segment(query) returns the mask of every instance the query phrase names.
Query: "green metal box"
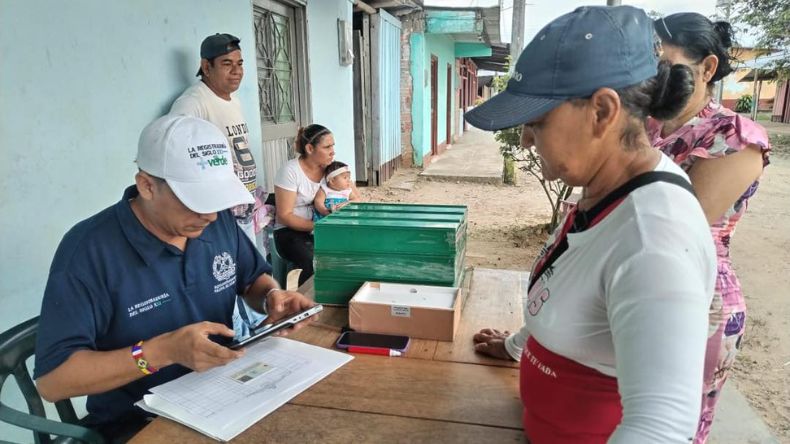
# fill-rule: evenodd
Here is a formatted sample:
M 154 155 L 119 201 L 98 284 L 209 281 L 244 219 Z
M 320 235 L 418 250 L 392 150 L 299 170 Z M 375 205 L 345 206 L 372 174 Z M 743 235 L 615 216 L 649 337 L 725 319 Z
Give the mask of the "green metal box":
M 317 302 L 345 305 L 361 285 L 367 281 L 391 282 L 447 286 L 457 286 L 461 282 L 466 244 L 467 210 L 465 206 L 401 204 L 352 203 L 315 224 L 315 296 Z

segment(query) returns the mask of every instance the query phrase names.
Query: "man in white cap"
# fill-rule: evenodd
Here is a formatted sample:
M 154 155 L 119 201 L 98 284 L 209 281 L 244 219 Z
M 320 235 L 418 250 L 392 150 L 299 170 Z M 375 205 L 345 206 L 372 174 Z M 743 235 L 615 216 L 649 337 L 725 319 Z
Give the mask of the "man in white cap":
M 231 362 L 243 353 L 224 346 L 234 334 L 231 319 L 236 295 L 242 295 L 252 308 L 268 314 L 274 320 L 314 305 L 300 293 L 283 291 L 269 275 L 270 267 L 237 225 L 228 208 L 252 201 L 250 194 L 234 173 L 226 138 L 213 124 L 200 119 L 184 116 L 165 116 L 148 125 L 142 132 L 138 146 L 136 184 L 127 188 L 120 202 L 77 224 L 64 237 L 54 257 L 44 296 L 38 330 L 34 376 L 41 395 L 50 402 L 87 394 L 88 424 L 111 440 L 128 435 L 146 424 L 144 413 L 133 406 L 149 389 L 193 370 L 200 371 Z

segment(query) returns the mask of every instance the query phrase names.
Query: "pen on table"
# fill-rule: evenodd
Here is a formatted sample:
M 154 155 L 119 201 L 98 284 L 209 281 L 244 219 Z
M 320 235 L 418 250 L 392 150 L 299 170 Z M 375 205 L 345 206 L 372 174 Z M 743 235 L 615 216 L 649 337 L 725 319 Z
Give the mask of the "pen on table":
M 402 352 L 386 348 L 369 347 L 355 346 L 351 346 L 348 348 L 348 352 L 353 353 L 368 354 L 388 356 L 396 357 L 398 356 L 402 356 Z

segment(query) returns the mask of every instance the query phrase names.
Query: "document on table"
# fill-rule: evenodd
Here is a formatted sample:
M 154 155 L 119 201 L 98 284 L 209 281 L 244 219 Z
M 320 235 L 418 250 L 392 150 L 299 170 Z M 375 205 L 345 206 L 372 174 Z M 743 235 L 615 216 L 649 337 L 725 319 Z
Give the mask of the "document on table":
M 192 372 L 177 379 L 153 388 L 136 405 L 144 410 L 171 419 L 220 441 L 228 441 L 294 397 L 351 360 L 351 355 L 280 337 L 270 337 L 247 348 L 245 356 L 224 366 L 215 368 L 202 373 Z

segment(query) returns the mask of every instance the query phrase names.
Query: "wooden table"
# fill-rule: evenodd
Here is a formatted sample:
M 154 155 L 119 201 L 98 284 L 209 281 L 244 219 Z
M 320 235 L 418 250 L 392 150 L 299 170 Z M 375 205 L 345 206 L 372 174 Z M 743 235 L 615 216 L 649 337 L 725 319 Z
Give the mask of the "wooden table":
M 355 355 L 355 359 L 257 423 L 233 440 L 234 443 L 287 442 L 353 443 L 362 442 L 450 442 L 454 443 L 473 442 L 525 442 L 521 421 L 522 409 L 518 391 L 518 363 L 488 358 L 474 353 L 471 336 L 483 327 L 495 327 L 514 331 L 522 325 L 521 301 L 527 273 L 476 268 L 467 282 L 461 324 L 453 342 L 413 339 L 405 356 L 392 358 L 370 355 Z M 131 443 L 148 444 L 212 443 L 212 439 L 172 421 L 159 417 L 134 437 Z M 323 325 L 307 327 L 288 337 L 323 347 L 331 348 L 339 335 L 339 328 L 348 324 L 348 309 L 339 307 L 326 307 L 319 321 Z M 308 296 L 312 296 L 312 281 L 301 290 Z

